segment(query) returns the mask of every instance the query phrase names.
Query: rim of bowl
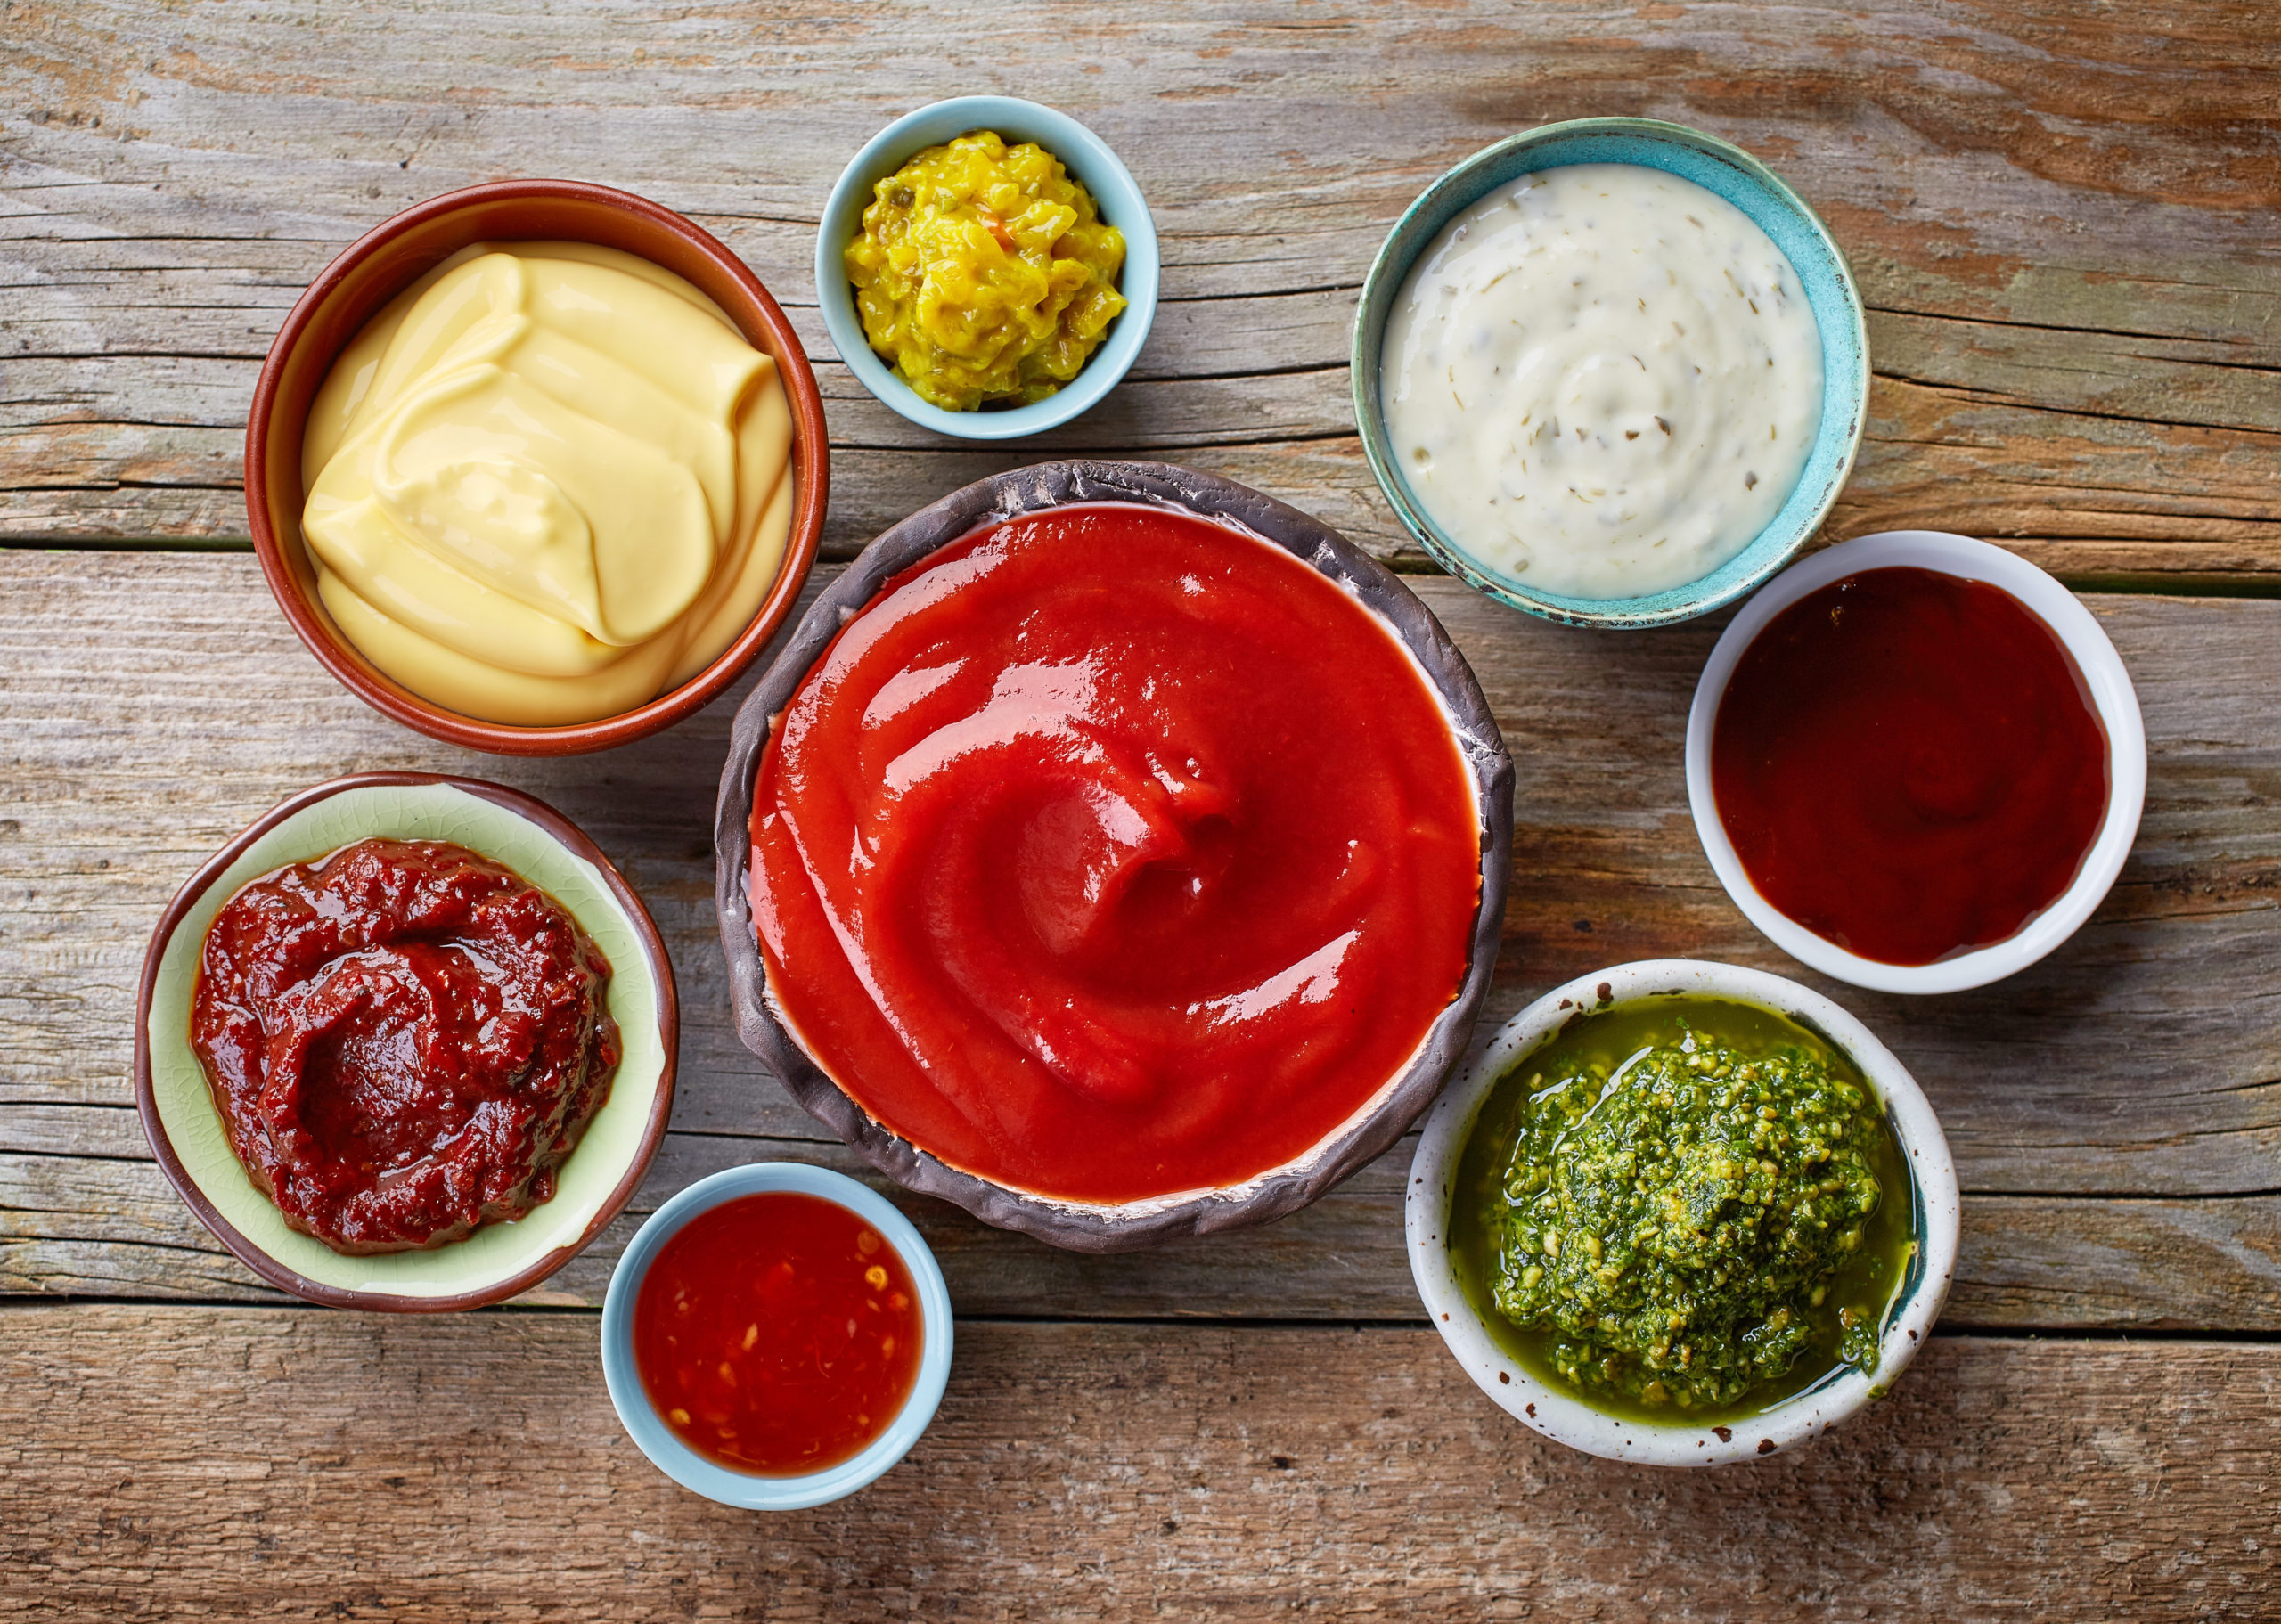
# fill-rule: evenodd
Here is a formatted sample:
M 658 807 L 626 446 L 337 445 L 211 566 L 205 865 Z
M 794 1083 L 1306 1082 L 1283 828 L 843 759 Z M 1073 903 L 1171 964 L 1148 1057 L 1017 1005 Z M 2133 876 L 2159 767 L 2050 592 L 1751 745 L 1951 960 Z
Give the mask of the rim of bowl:
M 819 226 L 815 260 L 817 298 L 828 331 L 843 361 L 873 396 L 911 422 L 951 437 L 985 442 L 1023 437 L 1064 424 L 1098 404 L 1130 370 L 1150 330 L 1157 303 L 1161 270 L 1159 244 L 1150 212 L 1137 182 L 1111 149 L 1086 126 L 1059 110 L 1013 96 L 972 95 L 936 102 L 897 118 L 868 141 L 844 169 L 830 193 Z M 860 216 L 874 184 L 926 148 L 985 127 L 1012 141 L 1032 141 L 1048 150 L 1092 194 L 1102 219 L 1125 237 L 1126 255 L 1117 287 L 1129 304 L 1075 377 L 1048 399 L 1014 409 L 953 412 L 923 400 L 876 355 L 864 337 L 840 255 L 860 225 Z
M 1983 986 L 2031 967 L 2070 938 L 2105 900 L 2130 853 L 2142 816 L 2147 772 L 2144 722 L 2128 669 L 2096 617 L 2062 583 L 2031 562 L 1991 543 L 1952 533 L 1909 530 L 1880 532 L 1846 541 L 1799 563 L 1754 597 L 1721 635 L 1698 680 L 1686 729 L 1685 765 L 1690 813 L 1705 852 L 1728 895 L 1758 930 L 1800 963 L 1842 981 L 1879 992 L 1909 994 L 1942 994 Z M 2059 638 L 2083 677 L 2108 740 L 2109 794 L 2099 830 L 2070 885 L 2054 902 L 2003 941 L 1923 966 L 1892 965 L 1858 956 L 1817 934 L 1776 909 L 1753 885 L 1719 819 L 1711 777 L 1711 746 L 1719 705 L 1741 655 L 1772 618 L 1805 595 L 1847 575 L 1872 568 L 1913 566 L 1993 584 L 2009 592 Z
M 928 1428 L 947 1384 L 955 1336 L 952 1306 L 940 1265 L 914 1226 L 884 1197 L 845 1174 L 807 1163 L 764 1161 L 719 1171 L 679 1191 L 644 1222 L 616 1264 L 605 1299 L 601 1332 L 605 1382 L 613 1406 L 626 1432 L 652 1464 L 682 1486 L 722 1504 L 754 1510 L 786 1511 L 816 1506 L 857 1492 L 899 1463 Z M 634 1357 L 633 1320 L 640 1287 L 658 1251 L 685 1223 L 700 1213 L 748 1195 L 781 1192 L 805 1194 L 833 1202 L 877 1228 L 910 1268 L 921 1307 L 925 1344 L 912 1389 L 890 1424 L 862 1451 L 836 1465 L 800 1475 L 770 1476 L 732 1470 L 705 1458 L 674 1435 L 650 1403 Z
M 556 1273 L 586 1248 L 626 1204 L 645 1178 L 664 1138 L 674 1095 L 678 1053 L 678 1000 L 671 963 L 658 927 L 640 897 L 595 843 L 561 813 L 524 792 L 489 781 L 424 772 L 385 771 L 347 775 L 298 792 L 262 814 L 217 851 L 184 884 L 162 915 L 147 947 L 137 999 L 133 1082 L 138 1114 L 162 1174 L 195 1216 L 240 1261 L 270 1285 L 321 1306 L 379 1312 L 442 1313 L 481 1308 L 527 1291 Z M 552 1250 L 511 1277 L 474 1291 L 449 1296 L 416 1296 L 339 1287 L 309 1279 L 258 1247 L 224 1217 L 180 1161 L 161 1118 L 154 1089 L 148 1027 L 155 986 L 168 944 L 184 918 L 231 865 L 264 835 L 301 810 L 347 791 L 389 786 L 445 786 L 483 799 L 522 818 L 599 872 L 631 922 L 656 992 L 662 1062 L 654 1102 L 630 1166 L 571 1245 Z
M 1065 461 L 1035 465 L 985 478 L 935 502 L 883 533 L 809 608 L 738 712 L 715 813 L 716 904 L 739 1034 L 805 1108 L 896 1184 L 952 1202 L 984 1221 L 1075 1251 L 1103 1253 L 1137 1249 L 1171 1238 L 1266 1222 L 1311 1204 L 1394 1142 L 1428 1106 L 1464 1056 L 1498 957 L 1510 855 L 1514 764 L 1475 674 L 1433 615 L 1402 580 L 1320 521 L 1231 480 L 1172 465 L 1122 461 Z M 1353 594 L 1408 650 L 1443 710 L 1474 787 L 1481 837 L 1480 885 L 1464 978 L 1418 1048 L 1366 1106 L 1300 1156 L 1231 1187 L 1108 1205 L 1058 1198 L 1004 1186 L 949 1165 L 878 1122 L 819 1065 L 780 1016 L 770 991 L 747 895 L 755 779 L 772 723 L 842 625 L 871 602 L 879 583 L 985 524 L 1056 506 L 1108 502 L 1167 508 L 1237 527 L 1285 551 Z
M 829 448 L 822 396 L 796 331 L 765 287 L 731 249 L 693 222 L 641 196 L 585 182 L 534 178 L 487 183 L 440 194 L 385 220 L 344 249 L 298 299 L 267 351 L 252 397 L 244 447 L 246 507 L 256 553 L 280 609 L 319 663 L 362 701 L 400 723 L 443 741 L 496 755 L 565 755 L 615 747 L 674 725 L 718 696 L 754 661 L 793 607 L 819 549 L 829 494 Z M 469 716 L 421 697 L 382 672 L 353 645 L 315 598 L 315 574 L 300 534 L 300 450 L 308 407 L 343 349 L 388 300 L 449 255 L 474 241 L 585 241 L 635 254 L 696 285 L 738 325 L 746 339 L 774 359 L 792 416 L 793 518 L 778 573 L 747 627 L 711 664 L 682 685 L 619 714 L 562 726 L 523 726 Z M 293 499 L 278 509 L 272 488 L 289 481 Z M 596 222 L 617 222 L 624 230 L 597 234 Z
M 1851 474 L 1865 432 L 1869 364 L 1864 306 L 1846 258 L 1827 225 L 1806 201 L 1763 162 L 1737 144 L 1692 127 L 1652 118 L 1613 115 L 1562 121 L 1517 133 L 1469 155 L 1443 173 L 1408 207 L 1378 248 L 1358 301 L 1350 355 L 1352 404 L 1365 454 L 1382 493 L 1402 525 L 1436 562 L 1476 591 L 1525 612 L 1568 625 L 1636 630 L 1672 624 L 1709 613 L 1749 593 L 1787 565 L 1820 527 Z M 1469 207 L 1502 181 L 1479 186 L 1477 178 L 1508 155 L 1559 140 L 1620 135 L 1697 151 L 1738 171 L 1795 216 L 1824 250 L 1844 295 L 1845 330 L 1838 338 L 1860 358 L 1859 382 L 1849 404 L 1844 449 L 1808 515 L 1786 526 L 1780 511 L 1740 552 L 1703 577 L 1653 594 L 1602 600 L 1535 593 L 1486 567 L 1444 535 L 1410 493 L 1388 443 L 1379 394 L 1384 330 L 1387 315 L 1417 260 L 1414 254 L 1396 266 L 1389 257 L 1412 223 L 1462 193 L 1455 208 Z M 1795 531 L 1781 549 L 1712 592 L 1688 596 L 1689 590 L 1717 577 L 1779 526 Z M 1830 415 L 1826 380 L 1823 420 L 1815 439 L 1823 439 Z M 1827 348 L 1827 312 L 1812 307 Z M 1417 246 L 1421 254 L 1434 239 L 1427 235 Z
M 1627 963 L 1582 975 L 1542 995 L 1501 1027 L 1476 1064 L 1445 1092 L 1426 1122 L 1405 1190 L 1405 1234 L 1414 1280 L 1435 1327 L 1475 1383 L 1501 1408 L 1548 1438 L 1602 1458 L 1680 1467 L 1723 1465 L 1778 1453 L 1822 1434 L 1884 1394 L 1921 1350 L 1944 1304 L 1953 1275 L 1960 1230 L 1959 1198 L 1953 1162 L 1935 1114 L 1909 1071 L 1859 1019 L 1819 993 L 1771 973 L 1708 961 L 1660 959 Z M 1496 1344 L 1456 1277 L 1444 1236 L 1457 1165 L 1483 1103 L 1505 1071 L 1574 1018 L 1628 1004 L 1669 996 L 1728 998 L 1786 1016 L 1850 1056 L 1876 1092 L 1905 1155 L 1918 1247 L 1882 1333 L 1876 1377 L 1843 1366 L 1809 1390 L 1752 1416 L 1698 1425 L 1664 1425 L 1613 1416 L 1542 1380 Z

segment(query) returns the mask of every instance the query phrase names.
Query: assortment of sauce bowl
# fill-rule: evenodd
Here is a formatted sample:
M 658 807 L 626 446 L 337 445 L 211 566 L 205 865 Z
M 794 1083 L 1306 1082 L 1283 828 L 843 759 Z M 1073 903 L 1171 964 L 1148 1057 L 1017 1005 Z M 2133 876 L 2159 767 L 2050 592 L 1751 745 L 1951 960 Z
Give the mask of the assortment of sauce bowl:
M 1937 1317 L 1956 1253 L 1956 1181 L 1933 1114 L 1899 1062 L 1828 999 L 1764 974 L 1677 960 L 1618 967 L 1546 995 L 1455 1085 L 1503 920 L 1513 767 L 1474 678 L 1414 594 L 1332 532 L 1254 492 L 1177 469 L 1066 462 L 983 481 L 896 526 L 810 611 L 740 713 L 721 799 L 719 909 L 740 1031 L 805 1105 L 894 1180 L 1066 1245 L 1105 1251 L 1274 1218 L 1317 1196 L 1433 1108 L 1409 1188 L 1412 1269 L 1437 1326 L 1486 1392 L 1534 1426 L 1596 1453 L 1689 1465 L 1769 1454 L 1824 1429 L 1891 1383 Z M 354 246 L 295 308 L 265 370 L 249 433 L 249 510 L 280 604 L 330 669 L 411 726 L 502 753 L 595 749 L 671 723 L 732 682 L 783 620 L 817 547 L 827 469 L 816 383 L 772 298 L 716 241 L 646 201 L 568 183 L 504 183 L 424 204 Z M 527 1288 L 595 1236 L 647 1172 L 673 1096 L 673 974 L 633 890 L 554 813 L 497 787 L 383 775 L 308 791 L 250 829 L 184 889 L 151 943 L 138 1046 L 138 1097 L 163 1168 L 231 1249 L 286 1290 L 350 1307 L 466 1308 Z M 1387 241 L 1356 322 L 1355 402 L 1368 453 L 1397 515 L 1462 578 L 1533 613 L 1636 627 L 1704 613 L 1774 578 L 1826 515 L 1859 441 L 1867 371 L 1859 301 L 1820 222 L 1748 155 L 1700 134 L 1627 118 L 1551 126 L 1498 144 L 1437 182 Z M 1751 919 L 1818 970 L 1899 992 L 1975 986 L 2047 953 L 2097 904 L 2136 833 L 2145 746 L 2127 674 L 2089 613 L 2031 565 L 1966 538 L 1901 532 L 1841 545 L 1784 573 L 1735 618 L 1705 668 L 1688 735 L 1688 796 L 1713 869 Z M 736 1505 L 808 1506 L 863 1487 L 912 1447 L 947 1381 L 952 1322 L 940 1271 L 910 1222 L 869 1187 L 820 1169 L 766 1163 L 704 1179 L 655 1212 L 617 1265 L 603 1318 L 609 1391 L 639 1446 L 678 1481 Z M 1085 408 L 1130 365 L 1155 305 L 1156 239 L 1130 175 L 1082 126 L 1032 104 L 985 97 L 920 110 L 863 150 L 835 191 L 818 247 L 819 291 L 842 356 L 893 410 L 949 432 L 1003 438 Z

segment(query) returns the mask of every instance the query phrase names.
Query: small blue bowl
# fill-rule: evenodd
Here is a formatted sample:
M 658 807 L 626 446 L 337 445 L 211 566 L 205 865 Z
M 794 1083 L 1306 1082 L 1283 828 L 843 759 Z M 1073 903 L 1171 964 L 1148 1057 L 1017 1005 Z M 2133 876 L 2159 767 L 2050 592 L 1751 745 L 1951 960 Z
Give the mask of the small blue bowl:
M 1356 419 L 1369 462 L 1396 515 L 1436 561 L 1478 591 L 1526 612 L 1574 625 L 1638 630 L 1698 616 L 1746 595 L 1788 563 L 1821 525 L 1852 469 L 1863 432 L 1869 370 L 1863 310 L 1843 255 L 1814 211 L 1758 160 L 1733 144 L 1686 126 L 1636 118 L 1598 118 L 1548 125 L 1498 142 L 1448 170 L 1412 204 L 1384 243 L 1364 284 L 1354 328 L 1351 382 Z M 1536 591 L 1469 554 L 1440 530 L 1409 486 L 1388 442 L 1380 394 L 1380 367 L 1386 322 L 1416 260 L 1456 216 L 1490 192 L 1533 171 L 1582 163 L 1625 163 L 1660 169 L 1695 183 L 1732 203 L 1768 234 L 1798 273 L 1820 331 L 1824 372 L 1823 408 L 1816 442 L 1797 483 L 1782 509 L 1749 545 L 1713 573 L 1660 592 L 1620 599 L 1589 599 Z
M 895 120 L 868 143 L 841 174 L 824 208 L 816 249 L 816 285 L 826 327 L 843 361 L 877 398 L 909 420 L 951 437 L 994 441 L 1031 436 L 1068 421 L 1094 405 L 1125 375 L 1145 342 L 1157 304 L 1160 263 L 1156 228 L 1139 188 L 1124 165 L 1094 134 L 1065 113 L 1021 99 L 988 95 L 955 98 L 923 107 Z M 982 128 L 994 131 L 1010 144 L 1033 141 L 1053 155 L 1094 198 L 1102 219 L 1124 234 L 1127 252 L 1117 286 L 1129 303 L 1075 378 L 1046 400 L 1014 409 L 950 412 L 920 398 L 876 354 L 866 341 L 843 261 L 844 249 L 858 233 L 875 184 L 921 151 Z
M 951 1302 L 938 1263 L 914 1228 L 887 1200 L 852 1179 L 823 1168 L 792 1163 L 764 1163 L 730 1169 L 693 1184 L 666 1203 L 641 1228 L 616 1268 L 606 1296 L 601 1333 L 604 1373 L 610 1399 L 629 1435 L 652 1463 L 683 1486 L 723 1504 L 754 1510 L 798 1510 L 840 1499 L 867 1486 L 902 1459 L 928 1428 L 944 1391 L 952 1359 L 953 1334 Z M 731 1470 L 702 1457 L 681 1441 L 651 1405 L 634 1362 L 633 1334 L 635 1302 L 647 1269 L 664 1244 L 693 1216 L 738 1197 L 774 1191 L 815 1196 L 849 1209 L 878 1230 L 899 1253 L 912 1274 L 921 1308 L 925 1342 L 914 1386 L 901 1412 L 883 1433 L 857 1456 L 828 1469 L 797 1476 L 765 1476 Z

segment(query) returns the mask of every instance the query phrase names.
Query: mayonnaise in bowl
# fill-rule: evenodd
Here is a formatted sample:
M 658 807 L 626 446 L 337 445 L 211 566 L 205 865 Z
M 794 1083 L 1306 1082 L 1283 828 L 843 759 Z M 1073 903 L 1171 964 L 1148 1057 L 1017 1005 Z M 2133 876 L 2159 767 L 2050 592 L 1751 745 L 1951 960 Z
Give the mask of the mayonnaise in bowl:
M 1546 167 L 1492 191 L 1457 215 L 1418 258 L 1386 320 L 1379 380 L 1389 448 L 1417 500 L 1453 545 L 1536 592 L 1602 600 L 1652 594 L 1702 578 L 1743 551 L 1779 512 L 1804 469 L 1819 428 L 1824 388 L 1821 334 L 1796 272 L 1770 238 L 1736 206 L 1695 183 L 1657 168 L 1618 162 Z

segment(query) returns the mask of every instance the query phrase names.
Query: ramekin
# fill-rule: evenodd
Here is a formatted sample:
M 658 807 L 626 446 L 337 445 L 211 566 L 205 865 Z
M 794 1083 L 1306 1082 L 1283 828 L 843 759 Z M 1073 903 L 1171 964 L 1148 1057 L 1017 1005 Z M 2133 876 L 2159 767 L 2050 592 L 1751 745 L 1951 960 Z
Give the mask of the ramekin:
M 1721 885 L 1754 926 L 1794 959 L 1834 978 L 1877 992 L 1936 995 L 1982 986 L 2021 971 L 2052 952 L 2086 921 L 2112 888 L 2137 835 L 2147 783 L 2144 723 L 2129 672 L 2094 616 L 2057 580 L 2016 555 L 1974 538 L 1934 531 L 1889 531 L 1859 537 L 1820 552 L 1786 571 L 1750 601 L 1722 634 L 1698 680 L 1688 719 L 1684 760 L 1689 806 L 1701 843 Z M 1906 967 L 1863 958 L 1821 937 L 1777 909 L 1752 884 L 1719 818 L 1712 779 L 1712 743 L 1720 703 L 1740 657 L 1770 620 L 1802 598 L 1852 574 L 1894 567 L 1913 567 L 1994 584 L 2018 600 L 2060 639 L 2083 676 L 2108 741 L 2109 799 L 2098 833 L 2067 891 L 2008 939 L 1929 964 Z

